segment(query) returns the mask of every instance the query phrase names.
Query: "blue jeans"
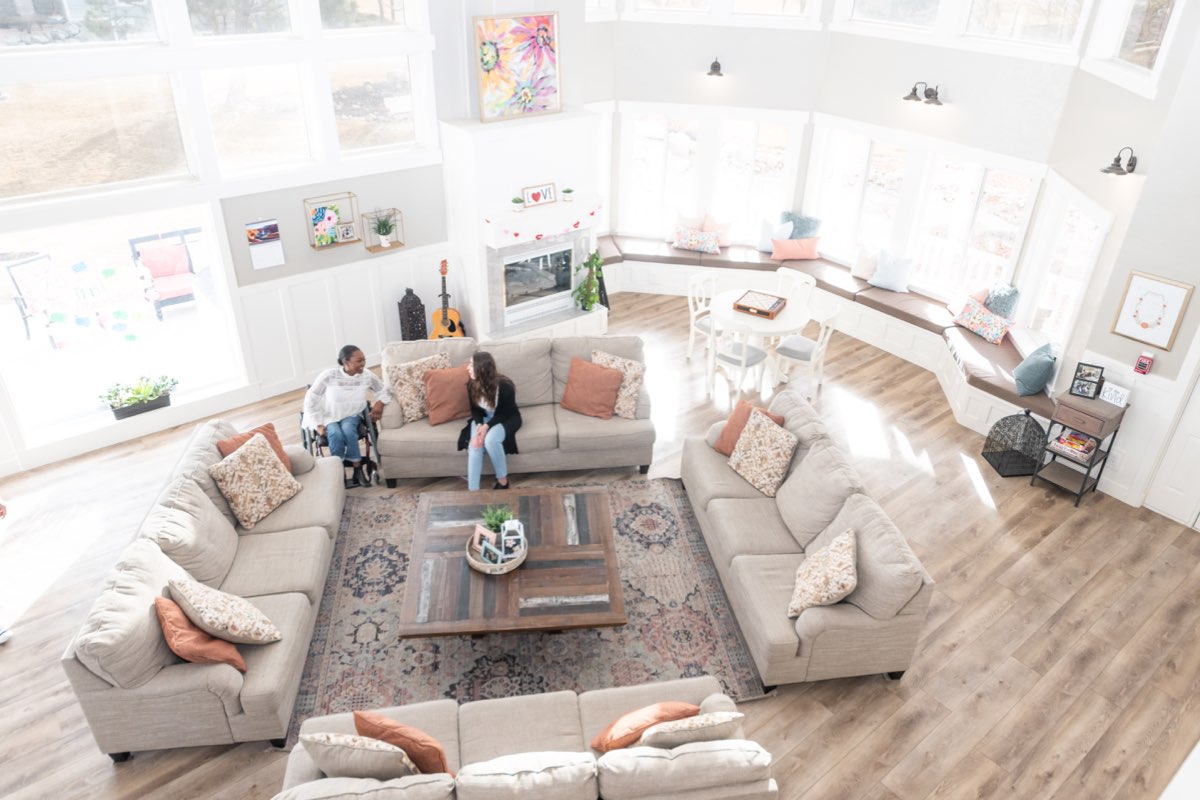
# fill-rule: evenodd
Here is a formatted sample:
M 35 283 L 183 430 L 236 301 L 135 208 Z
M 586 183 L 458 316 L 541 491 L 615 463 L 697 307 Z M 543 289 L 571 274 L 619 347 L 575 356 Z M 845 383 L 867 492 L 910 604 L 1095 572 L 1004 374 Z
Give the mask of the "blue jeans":
M 488 427 L 482 447 L 476 447 L 469 443 L 468 452 L 468 488 L 472 491 L 479 490 L 483 461 L 483 454 L 485 449 L 490 459 L 497 479 L 503 479 L 507 477 L 506 456 L 504 450 L 505 430 L 503 424 Z M 472 421 L 469 440 L 473 441 L 478 424 Z M 485 423 L 490 422 L 492 415 L 485 416 Z
M 359 449 L 358 428 L 360 417 L 356 415 L 326 425 L 326 434 L 331 455 L 347 461 L 354 462 L 360 461 L 362 457 Z

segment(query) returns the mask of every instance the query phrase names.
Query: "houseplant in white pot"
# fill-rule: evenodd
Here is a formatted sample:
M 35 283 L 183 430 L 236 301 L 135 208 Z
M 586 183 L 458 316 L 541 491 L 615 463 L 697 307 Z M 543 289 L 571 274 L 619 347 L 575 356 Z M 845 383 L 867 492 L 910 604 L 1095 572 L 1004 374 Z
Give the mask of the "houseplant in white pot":
M 372 225 L 373 231 L 379 238 L 379 247 L 387 248 L 392 245 L 392 236 L 396 229 L 396 224 L 394 216 L 390 214 L 382 214 L 375 218 Z

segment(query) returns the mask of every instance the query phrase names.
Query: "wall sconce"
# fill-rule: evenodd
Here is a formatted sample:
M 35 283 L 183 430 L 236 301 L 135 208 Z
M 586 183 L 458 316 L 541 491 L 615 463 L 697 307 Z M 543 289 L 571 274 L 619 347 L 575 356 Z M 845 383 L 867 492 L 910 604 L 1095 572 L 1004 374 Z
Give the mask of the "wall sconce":
M 940 86 L 931 87 L 925 82 L 917 82 L 912 88 L 909 94 L 903 97 L 904 100 L 919 101 L 923 99 L 926 104 L 939 105 L 943 105 L 939 98 L 939 92 Z M 918 86 L 924 87 L 923 93 L 918 93 Z
M 1134 172 L 1137 164 L 1137 159 L 1131 147 L 1123 147 L 1114 158 L 1112 163 L 1100 170 L 1102 173 L 1118 175 L 1124 175 Z M 1130 154 L 1124 167 L 1121 164 L 1121 156 L 1127 149 Z
M 714 57 L 714 60 L 711 64 L 710 69 L 707 75 L 714 77 L 724 77 L 721 69 L 721 65 L 718 58 Z

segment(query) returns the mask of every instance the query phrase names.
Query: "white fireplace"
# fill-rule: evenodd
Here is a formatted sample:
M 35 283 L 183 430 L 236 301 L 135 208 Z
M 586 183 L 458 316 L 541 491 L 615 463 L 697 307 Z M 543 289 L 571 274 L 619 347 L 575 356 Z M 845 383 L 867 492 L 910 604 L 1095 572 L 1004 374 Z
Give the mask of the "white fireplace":
M 490 326 L 493 331 L 508 329 L 563 312 L 570 312 L 575 306 L 572 291 L 575 285 L 575 267 L 587 258 L 591 236 L 587 230 L 577 230 L 570 233 L 547 237 L 535 241 L 498 248 L 487 247 L 487 274 Z

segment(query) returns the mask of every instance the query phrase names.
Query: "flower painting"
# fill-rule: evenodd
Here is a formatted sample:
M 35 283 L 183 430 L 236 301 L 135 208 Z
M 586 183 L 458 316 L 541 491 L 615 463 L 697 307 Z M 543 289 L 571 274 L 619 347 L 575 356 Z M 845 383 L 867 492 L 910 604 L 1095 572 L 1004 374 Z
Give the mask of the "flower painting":
M 312 208 L 310 221 L 313 231 L 313 237 L 316 247 L 324 247 L 338 243 L 338 233 L 337 228 L 340 212 L 338 206 L 331 205 Z
M 559 112 L 561 105 L 557 19 L 555 13 L 514 17 L 476 17 L 475 22 L 475 38 L 481 118 L 484 123 L 525 115 Z

